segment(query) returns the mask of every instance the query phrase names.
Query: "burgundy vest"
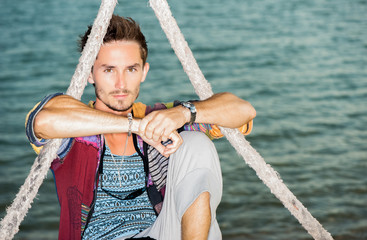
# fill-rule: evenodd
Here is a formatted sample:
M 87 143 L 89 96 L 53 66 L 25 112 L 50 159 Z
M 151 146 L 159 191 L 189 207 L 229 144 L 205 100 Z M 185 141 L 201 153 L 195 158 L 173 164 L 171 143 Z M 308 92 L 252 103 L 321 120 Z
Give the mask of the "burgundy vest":
M 84 229 L 88 213 L 93 200 L 93 195 L 96 182 L 98 178 L 96 178 L 100 157 L 102 147 L 98 146 L 101 142 L 99 136 L 94 136 L 97 141 L 93 142 L 86 141 L 82 138 L 75 138 L 70 151 L 64 159 L 57 159 L 52 163 L 51 168 L 53 171 L 60 205 L 61 209 L 60 214 L 59 235 L 59 239 L 64 240 L 68 240 L 81 239 L 81 231 Z

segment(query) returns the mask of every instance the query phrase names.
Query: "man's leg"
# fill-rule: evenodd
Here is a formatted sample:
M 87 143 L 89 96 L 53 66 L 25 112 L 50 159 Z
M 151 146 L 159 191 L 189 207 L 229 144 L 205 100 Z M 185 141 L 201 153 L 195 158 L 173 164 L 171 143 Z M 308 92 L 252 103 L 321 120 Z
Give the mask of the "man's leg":
M 198 228 L 202 230 L 204 236 L 211 240 L 217 240 L 221 239 L 221 233 L 216 218 L 216 209 L 220 202 L 222 193 L 222 179 L 220 165 L 217 153 L 214 144 L 205 134 L 197 132 L 182 132 L 181 135 L 184 141 L 183 145 L 172 155 L 169 161 L 165 199 L 163 203 L 162 210 L 155 222 L 150 228 L 138 235 L 139 237 L 146 236 L 161 240 L 176 240 L 188 236 L 192 240 L 191 234 L 196 234 Z M 200 225 L 204 226 L 201 229 Z
M 182 218 L 181 224 L 182 234 L 182 240 L 192 240 L 207 239 L 209 233 L 211 222 L 210 196 L 209 192 L 205 192 L 200 194 L 193 204 L 187 209 Z

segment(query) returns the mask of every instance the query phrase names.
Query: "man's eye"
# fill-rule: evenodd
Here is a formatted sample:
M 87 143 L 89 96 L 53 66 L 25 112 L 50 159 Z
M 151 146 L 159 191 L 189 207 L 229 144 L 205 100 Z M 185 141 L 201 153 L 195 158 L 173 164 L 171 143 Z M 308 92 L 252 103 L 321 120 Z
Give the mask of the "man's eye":
M 128 67 L 128 72 L 135 72 L 138 70 L 134 67 L 130 67 L 129 69 Z
M 104 72 L 109 73 L 113 72 L 112 68 L 108 68 L 104 70 Z

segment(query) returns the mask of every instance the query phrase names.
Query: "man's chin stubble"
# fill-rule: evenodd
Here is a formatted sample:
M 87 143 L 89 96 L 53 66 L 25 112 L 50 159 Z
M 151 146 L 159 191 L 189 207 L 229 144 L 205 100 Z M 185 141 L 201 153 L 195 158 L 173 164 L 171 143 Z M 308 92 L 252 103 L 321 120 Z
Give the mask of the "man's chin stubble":
M 130 107 L 131 109 L 133 105 L 132 103 L 129 107 L 125 108 L 120 108 L 114 107 L 110 105 L 108 105 L 106 104 L 107 107 L 114 111 L 119 112 L 124 112 L 130 109 Z

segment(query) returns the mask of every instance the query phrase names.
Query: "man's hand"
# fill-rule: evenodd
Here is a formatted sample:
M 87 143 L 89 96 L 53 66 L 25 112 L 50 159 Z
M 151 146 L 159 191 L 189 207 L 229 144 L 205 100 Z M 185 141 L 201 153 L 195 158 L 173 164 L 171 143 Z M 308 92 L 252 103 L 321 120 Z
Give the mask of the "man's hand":
M 168 157 L 175 152 L 176 152 L 183 142 L 182 138 L 181 137 L 176 130 L 170 134 L 169 138 L 171 141 L 171 143 L 169 143 L 165 146 L 163 145 L 161 140 L 155 141 L 151 139 L 147 139 L 144 135 L 140 135 L 144 141 L 159 151 L 163 156 Z
M 149 121 L 148 121 L 144 123 L 145 118 L 143 119 L 134 119 L 132 128 L 134 133 L 138 134 L 144 141 L 158 150 L 163 156 L 167 157 L 174 153 L 181 145 L 183 141 L 181 137 L 175 129 L 168 134 L 169 135 L 164 137 L 161 135 L 159 136 L 154 139 L 151 134 L 149 137 L 146 135 L 147 129 L 146 130 L 147 123 L 153 123 Z M 167 140 L 171 140 L 171 142 L 167 144 L 163 145 L 162 142 L 166 142 Z M 154 133 L 154 128 L 153 131 Z
M 171 133 L 182 127 L 185 123 L 189 121 L 190 117 L 190 111 L 182 106 L 178 106 L 173 108 L 155 111 L 150 113 L 141 120 L 139 128 L 139 132 L 143 132 L 146 138 L 150 139 L 157 142 L 160 138 L 163 141 L 170 139 Z

